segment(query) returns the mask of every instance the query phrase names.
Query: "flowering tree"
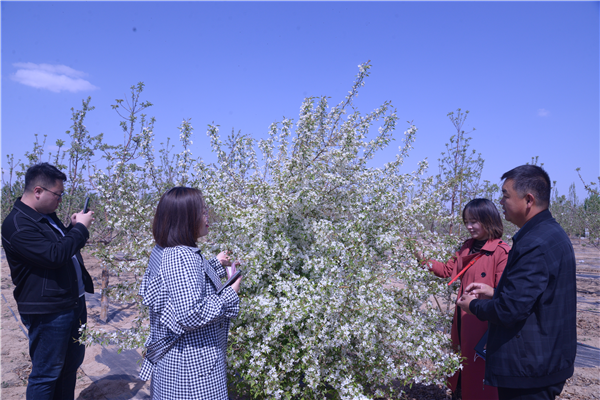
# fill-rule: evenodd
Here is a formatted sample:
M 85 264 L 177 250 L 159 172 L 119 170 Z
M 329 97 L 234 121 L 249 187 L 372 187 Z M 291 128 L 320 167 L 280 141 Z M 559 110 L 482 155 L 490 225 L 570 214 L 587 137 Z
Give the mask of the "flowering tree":
M 457 233 L 464 235 L 468 234 L 462 223 L 462 211 L 467 202 L 475 198 L 482 197 L 492 200 L 496 199 L 496 205 L 500 206 L 497 194 L 501 191 L 498 186 L 486 180 L 481 182 L 481 175 L 485 160 L 475 150 L 470 148 L 470 142 L 472 138 L 466 135 L 475 131 L 474 127 L 471 132 L 463 130 L 469 111 L 462 112 L 459 107 L 455 113 L 451 112 L 447 114 L 456 131 L 445 145 L 446 149 L 438 160 L 439 174 L 435 177 L 440 200 L 448 204 L 447 213 L 450 218 L 450 222 L 448 226 L 439 225 L 439 221 L 435 220 L 439 229 L 446 231 L 450 234 Z
M 34 135 L 33 149 L 25 153 L 26 162 L 14 161 L 14 155 L 7 155 L 8 171 L 2 170 L 2 216 L 7 215 L 11 210 L 15 200 L 22 195 L 24 188 L 24 179 L 27 169 L 37 163 L 49 162 L 66 173 L 68 179 L 65 185 L 64 197 L 57 211 L 58 215 L 66 224 L 70 224 L 70 214 L 82 210 L 87 192 L 87 184 L 91 158 L 102 142 L 102 135 L 91 136 L 83 122 L 87 113 L 95 108 L 89 106 L 91 98 L 82 101 L 82 110 L 71 109 L 73 123 L 70 130 L 66 131 L 69 148 L 65 149 L 65 140 L 57 139 L 55 143 L 57 149 L 54 154 L 50 152 L 45 156 L 46 134 L 40 142 L 38 134 Z
M 415 173 L 402 173 L 401 168 L 415 138 L 416 128 L 411 125 L 404 134 L 404 143 L 395 159 L 380 168 L 369 167 L 368 163 L 392 141 L 398 118 L 389 101 L 365 116 L 351 108 L 370 66 L 363 63 L 353 88 L 342 103 L 330 108 L 326 98 L 307 98 L 302 105 L 298 122 L 286 119 L 271 126 L 268 138 L 257 142 L 243 135 L 232 135 L 223 143 L 216 125 L 209 126 L 208 133 L 219 162 L 212 167 L 197 163 L 195 185 L 202 189 L 217 218 L 212 225 L 209 242 L 202 244 L 206 252 L 229 250 L 241 261 L 246 273 L 242 291 L 241 311 L 230 335 L 229 363 L 232 380 L 243 390 L 255 396 L 273 398 L 323 398 L 327 393 L 345 399 L 378 396 L 391 391 L 393 381 L 440 383 L 458 367 L 460 358 L 449 352 L 449 339 L 436 328 L 449 323 L 449 317 L 428 305 L 428 298 L 442 289 L 439 281 L 417 267 L 412 255 L 412 238 L 418 232 L 429 235 L 419 222 L 419 217 L 440 210 L 439 201 L 430 195 L 433 180 L 421 178 L 427 167 L 424 161 Z
M 187 184 L 193 161 L 189 149 L 193 129 L 189 121 L 184 120 L 180 129 L 180 141 L 184 150 L 172 156 L 168 141 L 159 151 L 158 161 L 154 155 L 154 118 L 150 118 L 143 112 L 153 105 L 140 99 L 144 87 L 143 82 L 131 87 L 131 97 L 127 100 L 118 99 L 113 107 L 122 120 L 120 124 L 123 134 L 123 143 L 116 145 L 104 145 L 100 147 L 105 163 L 103 168 L 95 166 L 91 181 L 101 208 L 101 216 L 105 222 L 95 233 L 96 248 L 93 253 L 103 265 L 101 311 L 100 320 L 107 321 L 108 300 L 131 303 L 139 311 L 130 328 L 118 331 L 107 331 L 100 327 L 87 327 L 82 340 L 88 344 L 97 343 L 116 343 L 122 348 L 137 348 L 142 347 L 148 334 L 148 313 L 137 294 L 140 280 L 148 264 L 148 259 L 154 244 L 151 229 L 153 214 L 161 195 L 170 187 Z M 109 286 L 109 271 L 121 277 L 118 283 Z

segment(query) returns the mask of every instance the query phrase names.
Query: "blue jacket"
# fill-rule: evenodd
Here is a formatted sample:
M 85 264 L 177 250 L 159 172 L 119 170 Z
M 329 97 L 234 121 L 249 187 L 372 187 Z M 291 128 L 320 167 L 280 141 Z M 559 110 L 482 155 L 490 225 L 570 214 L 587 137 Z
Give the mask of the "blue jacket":
M 564 381 L 573 375 L 576 352 L 576 261 L 571 241 L 548 210 L 544 210 L 527 222 L 517 234 L 508 256 L 507 263 L 492 300 L 472 300 L 469 310 L 481 320 L 489 322 L 485 383 L 492 386 L 511 388 L 532 388 L 549 386 Z
M 75 254 L 82 269 L 82 278 L 86 292 L 93 293 L 93 282 L 84 265 L 80 252 L 89 237 L 89 232 L 83 224 L 79 223 L 74 226 L 65 227 L 53 212 L 50 216 L 53 220 L 65 233 L 64 237 L 52 227 L 46 218 L 36 211 L 17 199 L 12 210 L 2 224 L 2 243 L 11 272 L 12 280 L 15 286 L 14 295 L 20 314 L 48 314 L 73 309 L 78 305 L 79 297 L 77 277 L 72 258 Z

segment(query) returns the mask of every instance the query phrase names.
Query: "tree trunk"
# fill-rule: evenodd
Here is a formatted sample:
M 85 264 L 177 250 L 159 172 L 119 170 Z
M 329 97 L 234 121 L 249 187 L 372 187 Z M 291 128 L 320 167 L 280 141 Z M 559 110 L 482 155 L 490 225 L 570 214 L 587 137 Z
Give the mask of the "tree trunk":
M 108 298 L 106 295 L 106 291 L 108 287 L 109 281 L 109 273 L 107 267 L 104 267 L 102 271 L 101 294 L 102 294 L 101 299 L 101 303 L 100 320 L 106 323 L 108 315 L 108 309 L 109 303 Z

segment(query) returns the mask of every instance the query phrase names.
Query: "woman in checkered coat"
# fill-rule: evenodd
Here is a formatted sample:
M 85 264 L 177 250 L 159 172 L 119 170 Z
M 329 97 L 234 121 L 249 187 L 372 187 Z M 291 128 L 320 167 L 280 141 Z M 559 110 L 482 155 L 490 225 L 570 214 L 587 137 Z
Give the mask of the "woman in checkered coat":
M 197 239 L 208 234 L 208 224 L 205 204 L 200 191 L 192 188 L 175 187 L 165 193 L 158 204 L 153 224 L 153 234 L 157 244 L 151 254 L 148 268 L 143 278 L 139 293 L 143 298 L 143 303 L 149 307 L 150 317 L 150 336 L 146 343 L 147 352 L 143 362 L 140 377 L 145 380 L 152 378 L 151 386 L 152 400 L 228 400 L 226 364 L 227 336 L 231 318 L 235 318 L 239 310 L 239 291 L 240 279 L 217 294 L 218 289 L 222 286 L 220 278 L 226 275 L 223 266 L 232 264 L 224 252 L 208 261 L 195 246 Z

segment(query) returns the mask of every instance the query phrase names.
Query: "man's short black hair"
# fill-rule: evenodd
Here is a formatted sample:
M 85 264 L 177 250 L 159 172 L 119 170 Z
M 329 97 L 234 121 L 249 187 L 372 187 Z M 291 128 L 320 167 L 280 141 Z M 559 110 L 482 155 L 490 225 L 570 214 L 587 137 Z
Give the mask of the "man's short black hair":
M 548 173 L 541 167 L 534 165 L 521 165 L 503 174 L 501 178 L 503 180 L 513 179 L 513 188 L 521 197 L 525 197 L 529 193 L 533 194 L 539 206 L 547 208 L 550 203 L 551 182 Z
M 32 166 L 28 169 L 25 175 L 25 191 L 32 191 L 37 186 L 48 188 L 55 186 L 57 180 L 67 181 L 67 176 L 54 166 L 46 162 L 42 163 L 39 163 Z

